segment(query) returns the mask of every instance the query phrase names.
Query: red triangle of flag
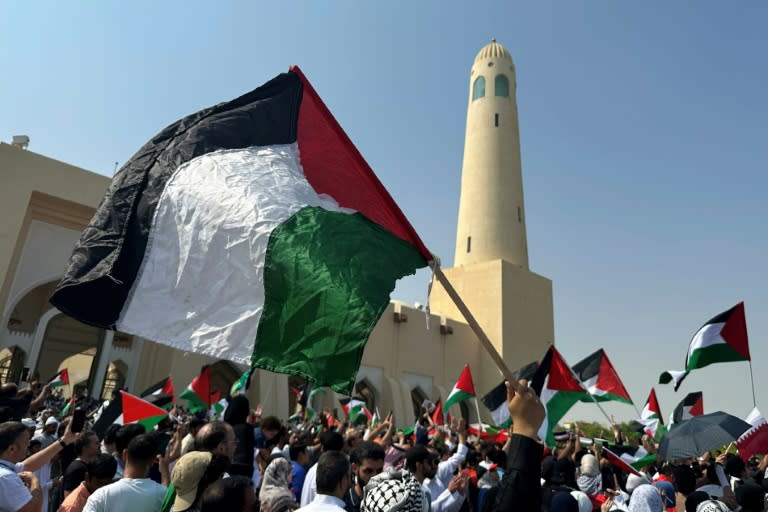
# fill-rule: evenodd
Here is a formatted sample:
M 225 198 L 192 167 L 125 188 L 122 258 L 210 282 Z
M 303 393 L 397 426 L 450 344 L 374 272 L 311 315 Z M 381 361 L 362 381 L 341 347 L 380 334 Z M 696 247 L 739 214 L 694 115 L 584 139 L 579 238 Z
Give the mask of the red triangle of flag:
M 627 391 L 604 350 L 601 350 L 602 354 L 602 358 L 597 380 L 597 388 L 627 400 L 632 401 Z
M 703 409 L 703 394 L 700 394 L 698 398 L 694 404 L 690 408 L 688 413 L 692 416 L 700 416 L 704 414 Z
M 171 377 L 169 376 L 166 380 L 164 384 L 161 392 L 172 397 L 174 397 L 174 402 L 175 400 L 175 396 L 173 384 Z
M 444 425 L 445 423 L 442 405 L 442 403 L 440 399 L 436 402 L 434 411 L 432 415 L 432 422 L 436 425 Z
M 210 367 L 206 365 L 201 369 L 201 373 L 192 380 L 190 386 L 195 393 L 209 406 L 214 403 L 211 399 L 211 372 Z
M 461 391 L 465 392 L 474 396 L 476 395 L 472 377 L 469 366 L 465 365 L 455 386 Z
M 659 404 L 657 398 L 654 387 L 652 388 L 648 398 L 648 406 L 649 410 L 657 415 L 661 424 L 663 424 L 663 422 Z
M 135 396 L 121 390 L 122 400 L 123 423 L 127 424 L 142 420 L 147 418 L 168 415 L 167 411 Z
M 748 342 L 748 337 L 746 325 L 744 302 L 742 301 L 732 308 L 726 321 L 720 332 L 720 336 L 737 352 L 743 356 L 746 360 L 750 360 L 750 356 Z
M 564 361 L 558 351 L 552 346 L 552 358 L 549 370 L 549 380 L 547 386 L 550 390 L 585 392 L 585 390 L 575 377 L 570 368 Z

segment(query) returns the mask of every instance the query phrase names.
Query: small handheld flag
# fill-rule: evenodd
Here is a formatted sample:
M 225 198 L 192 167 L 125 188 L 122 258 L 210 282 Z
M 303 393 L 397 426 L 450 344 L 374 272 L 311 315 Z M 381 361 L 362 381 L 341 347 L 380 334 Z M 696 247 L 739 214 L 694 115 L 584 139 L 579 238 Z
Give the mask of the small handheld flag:
M 469 365 L 465 365 L 456 383 L 447 397 L 443 408 L 447 411 L 454 405 L 462 401 L 475 397 L 475 390 Z
M 51 387 L 55 388 L 64 386 L 70 384 L 68 369 L 64 368 L 57 373 L 54 377 L 50 379 L 48 383 Z

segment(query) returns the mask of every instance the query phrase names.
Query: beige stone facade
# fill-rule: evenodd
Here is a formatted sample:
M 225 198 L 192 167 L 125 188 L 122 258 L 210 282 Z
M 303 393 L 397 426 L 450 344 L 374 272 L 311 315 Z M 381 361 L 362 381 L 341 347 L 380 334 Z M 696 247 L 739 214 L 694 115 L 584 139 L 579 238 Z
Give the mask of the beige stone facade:
M 68 368 L 74 385 L 85 386 L 94 397 L 104 395 L 117 386 L 138 392 L 171 374 L 178 392 L 188 384 L 204 364 L 213 364 L 214 385 L 226 391 L 244 368 L 153 343 L 143 339 L 88 326 L 63 315 L 47 301 L 63 272 L 73 247 L 109 185 L 109 178 L 0 142 L 0 381 L 18 381 L 25 367 L 45 380 L 64 367 Z M 445 271 L 511 367 L 516 367 L 540 356 L 553 337 L 551 281 L 528 271 L 523 212 L 516 216 L 523 203 L 514 86 L 514 72 L 508 52 L 498 45 L 480 52 L 489 57 L 475 61 L 472 76 L 477 76 L 497 54 L 508 59 L 496 68 L 509 73 L 509 94 L 501 108 L 504 128 L 489 139 L 481 120 L 496 111 L 489 96 L 485 104 L 473 103 L 470 89 L 460 220 L 457 238 L 457 267 Z M 465 363 L 471 366 L 479 395 L 499 383 L 501 375 L 439 286 L 432 294 L 432 315 L 393 300 L 367 342 L 355 392 L 383 414 L 393 410 L 398 426 L 412 425 L 422 400 L 446 398 Z M 295 400 L 289 391 L 289 377 L 258 370 L 249 393 L 254 405 L 261 402 L 265 412 L 288 418 Z M 337 397 L 329 392 L 315 398 L 314 408 L 339 406 Z M 466 403 L 450 412 L 477 421 L 474 405 Z M 472 258 L 458 257 L 465 236 L 473 236 Z M 481 193 L 484 187 L 505 192 L 490 199 Z M 511 238 L 505 235 L 513 225 Z

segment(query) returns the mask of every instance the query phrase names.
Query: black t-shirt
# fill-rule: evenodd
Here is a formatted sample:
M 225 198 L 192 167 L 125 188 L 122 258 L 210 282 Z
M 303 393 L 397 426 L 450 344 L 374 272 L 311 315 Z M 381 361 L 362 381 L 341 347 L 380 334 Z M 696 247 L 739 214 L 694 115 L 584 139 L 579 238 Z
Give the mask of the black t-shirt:
M 63 490 L 69 492 L 74 491 L 84 480 L 87 469 L 86 463 L 78 459 L 74 459 L 67 467 L 63 476 Z

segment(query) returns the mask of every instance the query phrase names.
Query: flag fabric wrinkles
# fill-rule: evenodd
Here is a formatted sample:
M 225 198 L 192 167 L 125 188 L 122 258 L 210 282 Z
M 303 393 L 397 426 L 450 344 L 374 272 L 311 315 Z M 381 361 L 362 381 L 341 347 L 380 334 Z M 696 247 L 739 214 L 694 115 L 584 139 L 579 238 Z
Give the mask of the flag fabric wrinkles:
M 674 383 L 674 388 L 676 392 L 685 378 L 692 370 L 702 368 L 715 363 L 742 361 L 750 361 L 750 356 L 745 314 L 744 302 L 742 301 L 728 310 L 717 315 L 704 324 L 694 335 L 689 345 L 686 356 L 685 369 L 680 371 L 670 370 L 661 374 L 659 378 L 659 384 Z
M 673 412 L 670 424 L 676 424 L 696 416 L 700 416 L 704 414 L 703 403 L 703 392 L 692 392 L 687 395 L 676 407 Z
M 110 425 L 115 424 L 122 425 L 132 423 L 141 423 L 149 432 L 161 421 L 168 416 L 168 411 L 149 402 L 141 398 L 121 390 L 115 398 L 110 402 L 94 425 L 92 430 L 102 437 Z
M 658 440 L 665 432 L 662 415 L 654 388 L 651 388 L 649 396 L 642 410 L 640 419 L 638 420 L 643 426 L 643 432 L 650 437 Z
M 475 397 L 475 390 L 469 365 L 465 365 L 456 383 L 447 397 L 443 406 L 443 409 L 447 411 L 454 405 L 470 398 Z
M 481 398 L 481 402 L 487 407 L 496 426 L 506 428 L 510 426 L 512 422 L 507 406 L 507 393 L 505 381 L 503 379 L 498 385 Z M 513 372 L 515 379 L 518 380 L 524 379 L 529 382 L 535 373 L 538 366 L 538 361 L 533 361 Z
M 230 391 L 230 397 L 233 397 L 239 394 L 243 394 L 247 393 L 251 383 L 253 374 L 255 369 L 251 367 L 243 373 L 235 383 L 231 386 Z
M 194 378 L 191 382 L 178 397 L 187 401 L 190 412 L 208 411 L 212 405 L 220 399 L 211 389 L 211 367 L 207 365 L 202 367 L 200 374 Z
M 582 397 L 581 401 L 591 402 L 615 401 L 631 404 L 632 402 L 629 394 L 615 369 L 604 350 L 601 348 L 573 366 L 573 370 L 591 396 Z
M 99 208 L 76 245 L 66 271 L 50 301 L 61 311 L 89 325 L 119 330 L 186 351 L 198 353 L 280 373 L 294 374 L 347 395 L 351 392 L 367 339 L 387 305 L 396 281 L 427 265 L 433 258 L 401 211 L 297 66 L 241 97 L 187 116 L 158 133 L 117 172 Z
M 70 384 L 68 369 L 64 368 L 58 372 L 55 376 L 50 379 L 48 383 L 51 387 L 55 388 L 64 386 Z
M 576 402 L 580 400 L 587 392 L 574 375 L 571 369 L 566 363 L 554 346 L 550 346 L 538 367 L 529 385 L 533 388 L 544 407 L 546 415 L 539 431 L 539 437 L 550 446 L 554 446 L 553 430 L 557 424 Z
M 751 427 L 739 437 L 735 443 L 740 456 L 744 461 L 748 461 L 753 455 L 768 453 L 768 422 L 762 415 L 756 406 L 750 413 L 745 420 Z

